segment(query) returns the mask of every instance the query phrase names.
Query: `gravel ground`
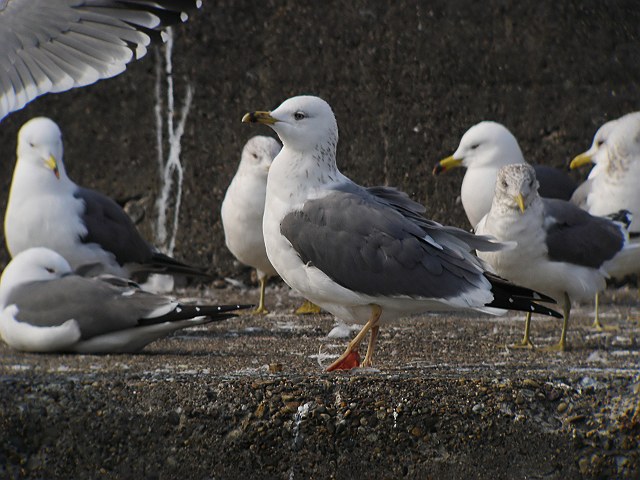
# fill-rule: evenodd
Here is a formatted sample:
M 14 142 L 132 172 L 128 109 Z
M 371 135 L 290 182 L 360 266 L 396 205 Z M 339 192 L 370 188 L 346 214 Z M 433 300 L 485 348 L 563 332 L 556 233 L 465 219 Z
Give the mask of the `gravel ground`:
M 569 334 L 571 352 L 551 353 L 506 348 L 522 334 L 523 316 L 423 315 L 382 327 L 374 369 L 327 374 L 322 369 L 346 346 L 347 338 L 329 338 L 334 322 L 330 315 L 295 316 L 290 313 L 299 300 L 281 283 L 268 288 L 268 300 L 273 312 L 265 317 L 242 316 L 224 323 L 188 330 L 153 344 L 137 355 L 38 355 L 19 353 L 0 346 L 1 413 L 0 478 L 193 478 L 198 479 L 253 478 L 636 478 L 640 475 L 639 338 L 637 292 L 632 289 L 609 291 L 603 302 L 604 320 L 617 329 L 599 333 L 591 330 L 592 307 L 576 307 Z M 181 291 L 183 296 L 205 297 L 217 301 L 252 301 L 257 291 L 229 287 L 224 289 Z M 560 321 L 534 317 L 532 337 L 540 347 L 554 343 L 560 332 Z

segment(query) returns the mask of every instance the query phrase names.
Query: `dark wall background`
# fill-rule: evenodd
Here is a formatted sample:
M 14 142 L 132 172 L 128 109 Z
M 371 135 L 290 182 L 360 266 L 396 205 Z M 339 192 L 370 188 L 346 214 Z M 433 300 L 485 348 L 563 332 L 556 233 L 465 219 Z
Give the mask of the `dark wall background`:
M 175 32 L 174 67 L 178 103 L 187 80 L 196 88 L 182 143 L 182 160 L 185 170 L 184 193 L 175 257 L 208 265 L 212 271 L 225 276 L 237 270 L 225 248 L 218 210 L 225 190 L 236 169 L 241 148 L 250 135 L 269 134 L 268 129 L 240 123 L 244 111 L 273 108 L 290 96 L 307 93 L 323 96 L 333 107 L 340 127 L 339 164 L 344 173 L 364 185 L 385 184 L 397 186 L 428 206 L 428 215 L 441 222 L 466 227 L 464 212 L 455 203 L 463 171 L 435 179 L 430 174 L 434 162 L 454 151 L 464 131 L 484 118 L 502 122 L 516 135 L 528 161 L 561 166 L 589 146 L 596 128 L 606 120 L 640 108 L 640 8 L 636 1 L 524 2 L 496 1 L 369 2 L 359 1 L 206 1 L 199 12 Z M 149 240 L 159 182 L 155 146 L 154 96 L 156 51 L 151 50 L 144 60 L 134 64 L 121 76 L 86 88 L 42 98 L 4 119 L 0 127 L 0 200 L 5 206 L 15 157 L 15 137 L 22 123 L 36 115 L 48 115 L 60 124 L 65 136 L 65 159 L 70 176 L 80 184 L 96 188 L 120 200 L 143 196 L 146 212 L 140 225 Z M 5 248 L 1 248 L 0 266 L 8 260 Z

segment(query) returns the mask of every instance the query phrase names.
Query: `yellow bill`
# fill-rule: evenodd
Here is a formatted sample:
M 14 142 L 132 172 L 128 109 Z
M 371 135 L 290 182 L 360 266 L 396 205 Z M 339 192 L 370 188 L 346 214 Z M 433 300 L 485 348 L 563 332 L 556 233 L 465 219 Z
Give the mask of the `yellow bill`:
M 53 171 L 53 172 L 59 180 L 60 176 L 58 165 L 56 160 L 54 156 L 50 155 L 45 161 L 45 166 Z
M 433 175 L 438 175 L 454 168 L 462 166 L 462 159 L 456 159 L 452 156 L 443 159 L 436 164 L 432 172 Z
M 276 124 L 277 120 L 271 116 L 270 112 L 264 111 L 256 111 L 254 112 L 250 112 L 245 114 L 242 119 L 242 123 L 259 123 L 267 125 L 271 125 Z

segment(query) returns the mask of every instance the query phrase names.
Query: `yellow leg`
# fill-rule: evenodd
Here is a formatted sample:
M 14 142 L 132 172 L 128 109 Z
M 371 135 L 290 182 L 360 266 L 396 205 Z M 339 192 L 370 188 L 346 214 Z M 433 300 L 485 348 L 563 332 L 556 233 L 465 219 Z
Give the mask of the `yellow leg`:
M 616 326 L 605 326 L 600 323 L 599 318 L 599 293 L 596 293 L 595 298 L 595 317 L 592 326 L 595 330 L 600 331 L 606 331 L 617 330 Z
M 531 341 L 529 336 L 530 332 L 531 312 L 527 312 L 525 323 L 525 329 L 523 338 L 520 342 L 515 344 L 510 347 L 512 348 L 523 348 L 534 349 L 535 347 Z
M 317 314 L 321 313 L 321 308 L 313 303 L 307 300 L 305 300 L 303 304 L 295 310 L 295 314 L 301 315 L 304 314 Z
M 258 307 L 252 312 L 254 315 L 258 315 L 262 314 L 263 315 L 269 313 L 265 306 L 264 299 L 265 301 L 265 292 L 267 277 L 265 276 L 259 279 L 260 285 L 260 295 Z
M 372 305 L 371 310 L 371 315 L 367 322 L 353 340 L 348 345 L 344 353 L 328 367 L 326 371 L 331 371 L 339 369 L 354 368 L 352 367 L 347 367 L 345 361 L 346 360 L 351 358 L 353 353 L 357 353 L 360 344 L 370 329 L 377 326 L 382 310 L 380 306 L 376 305 Z M 372 350 L 370 355 L 369 349 L 366 355 L 371 357 L 373 354 Z
M 567 347 L 566 338 L 570 314 L 571 306 L 570 300 L 568 295 L 565 291 L 564 295 L 563 316 L 563 326 L 560 340 L 555 346 L 548 347 L 544 350 L 548 351 L 566 351 Z

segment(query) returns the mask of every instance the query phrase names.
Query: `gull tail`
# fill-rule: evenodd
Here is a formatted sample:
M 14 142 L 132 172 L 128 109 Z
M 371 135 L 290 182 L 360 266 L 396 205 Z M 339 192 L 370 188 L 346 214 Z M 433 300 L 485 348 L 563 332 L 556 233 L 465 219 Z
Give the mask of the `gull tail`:
M 490 307 L 536 313 L 551 316 L 558 318 L 564 318 L 561 314 L 554 310 L 538 304 L 537 302 L 556 303 L 555 299 L 530 289 L 513 284 L 506 280 L 491 273 L 485 272 L 485 277 L 489 280 L 492 285 L 493 301 L 485 306 Z
M 255 307 L 254 305 L 188 305 L 178 304 L 172 311 L 163 315 L 156 317 L 144 318 L 139 320 L 138 324 L 142 326 L 170 322 L 176 322 L 201 317 L 208 317 L 203 323 L 218 322 L 236 316 L 235 312 L 242 310 L 246 310 Z

